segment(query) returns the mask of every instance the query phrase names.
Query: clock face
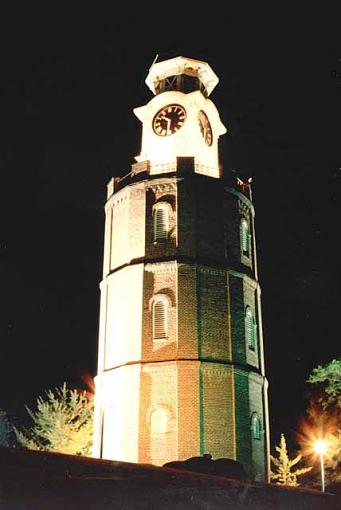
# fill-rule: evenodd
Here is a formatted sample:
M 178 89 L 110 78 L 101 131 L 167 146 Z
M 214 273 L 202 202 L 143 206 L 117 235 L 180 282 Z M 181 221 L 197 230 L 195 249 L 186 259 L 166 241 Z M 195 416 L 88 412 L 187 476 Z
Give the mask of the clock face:
M 170 104 L 158 111 L 153 120 L 153 129 L 156 134 L 160 136 L 166 136 L 171 135 L 178 131 L 183 125 L 185 121 L 186 117 L 186 112 L 184 108 L 180 105 L 176 104 Z
M 201 110 L 200 110 L 198 114 L 199 127 L 205 142 L 207 145 L 211 146 L 213 141 L 213 135 L 211 126 L 207 116 L 205 112 Z

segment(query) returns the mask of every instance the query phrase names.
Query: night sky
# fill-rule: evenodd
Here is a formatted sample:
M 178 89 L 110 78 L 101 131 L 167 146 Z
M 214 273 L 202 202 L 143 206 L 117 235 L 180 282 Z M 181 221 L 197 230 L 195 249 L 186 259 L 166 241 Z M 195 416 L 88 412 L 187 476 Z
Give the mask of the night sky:
M 160 60 L 181 55 L 208 61 L 221 80 L 211 96 L 229 133 L 221 138 L 220 157 L 225 171 L 253 179 L 259 276 L 262 292 L 265 357 L 269 389 L 272 447 L 282 431 L 292 439 L 298 417 L 305 412 L 307 388 L 305 381 L 312 368 L 340 356 L 340 193 L 341 165 L 340 137 L 341 91 L 341 52 L 337 13 L 322 11 L 268 11 L 206 12 L 191 15 L 169 5 L 159 6 L 155 21 L 153 8 L 132 14 L 49 11 L 2 13 L 0 25 L 1 60 L 0 65 L 0 326 L 1 344 L 0 369 L 0 406 L 20 418 L 24 403 L 32 404 L 39 394 L 64 382 L 83 388 L 85 378 L 96 374 L 99 292 L 102 267 L 106 184 L 113 175 L 126 175 L 140 149 L 141 124 L 131 110 L 153 98 L 144 80 L 157 53 Z

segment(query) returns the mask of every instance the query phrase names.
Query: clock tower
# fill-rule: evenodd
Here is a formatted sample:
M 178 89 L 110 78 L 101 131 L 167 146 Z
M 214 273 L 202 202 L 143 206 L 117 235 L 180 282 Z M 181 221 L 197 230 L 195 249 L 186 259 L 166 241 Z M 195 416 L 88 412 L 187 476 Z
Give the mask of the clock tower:
M 182 56 L 152 64 L 145 82 L 155 95 L 146 105 L 133 109 L 142 124 L 141 150 L 128 174 L 124 178 L 114 177 L 109 183 L 107 193 L 103 277 L 100 287 L 101 295 L 98 358 L 98 373 L 96 379 L 94 455 L 106 459 L 162 465 L 167 462 L 210 453 L 213 458 L 232 458 L 242 463 L 252 479 L 267 480 L 269 451 L 267 384 L 264 369 L 260 290 L 257 273 L 254 215 L 250 184 L 240 181 L 230 186 L 222 173 L 218 150 L 219 137 L 226 132 L 217 109 L 209 97 L 219 79 L 207 63 Z

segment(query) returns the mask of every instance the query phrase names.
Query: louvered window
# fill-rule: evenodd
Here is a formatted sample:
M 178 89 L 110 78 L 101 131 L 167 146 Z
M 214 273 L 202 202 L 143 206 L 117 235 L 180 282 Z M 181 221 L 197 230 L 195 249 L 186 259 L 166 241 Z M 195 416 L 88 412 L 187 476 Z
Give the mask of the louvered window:
M 159 241 L 168 239 L 169 224 L 168 217 L 168 211 L 167 206 L 160 206 L 155 209 L 154 214 L 154 241 Z
M 252 416 L 252 430 L 253 438 L 259 440 L 261 439 L 261 423 L 256 413 L 255 412 Z
M 153 339 L 162 339 L 167 337 L 167 302 L 163 298 L 158 300 L 154 301 L 153 308 Z
M 249 229 L 247 221 L 244 218 L 241 223 L 241 239 L 242 251 L 244 255 L 249 255 Z
M 246 316 L 246 333 L 248 345 L 251 350 L 255 350 L 255 326 L 254 317 L 251 309 L 247 307 Z

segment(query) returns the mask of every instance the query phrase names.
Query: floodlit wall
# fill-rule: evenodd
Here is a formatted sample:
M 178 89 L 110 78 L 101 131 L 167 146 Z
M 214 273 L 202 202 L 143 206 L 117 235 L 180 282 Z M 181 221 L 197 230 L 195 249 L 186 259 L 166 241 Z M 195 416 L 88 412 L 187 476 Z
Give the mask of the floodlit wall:
M 141 357 L 142 339 L 142 320 L 143 264 L 134 265 L 126 267 L 119 271 L 114 273 L 107 278 L 107 298 L 106 321 L 105 344 L 105 363 L 104 365 L 106 370 L 132 361 L 140 361 Z
M 242 253 L 240 224 L 242 220 L 249 221 L 251 241 L 254 236 L 253 220 L 254 212 L 251 202 L 239 193 L 226 187 L 218 180 L 196 174 L 189 157 L 176 175 L 144 175 L 110 195 L 106 207 L 105 256 L 104 278 L 101 284 L 101 298 L 98 375 L 96 381 L 95 453 L 105 458 L 162 465 L 167 462 L 209 453 L 215 458 L 227 457 L 241 461 L 252 478 L 266 479 L 268 446 L 266 383 L 264 372 L 259 289 L 256 278 L 255 243 L 251 242 L 249 254 Z M 167 334 L 161 338 L 153 338 L 153 302 L 161 297 L 167 305 Z M 154 214 L 159 204 L 167 210 L 169 233 L 162 241 L 155 241 Z M 246 311 L 249 307 L 255 318 L 255 347 L 251 350 L 247 338 Z M 252 417 L 256 414 L 261 422 L 261 438 L 253 438 Z
M 94 455 L 106 459 L 130 462 L 138 462 L 139 410 L 140 393 L 139 389 L 140 385 L 140 369 L 139 365 L 128 365 L 98 375 L 95 380 L 96 386 L 96 410 L 97 414 L 95 424 L 95 448 Z

